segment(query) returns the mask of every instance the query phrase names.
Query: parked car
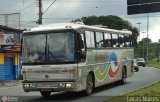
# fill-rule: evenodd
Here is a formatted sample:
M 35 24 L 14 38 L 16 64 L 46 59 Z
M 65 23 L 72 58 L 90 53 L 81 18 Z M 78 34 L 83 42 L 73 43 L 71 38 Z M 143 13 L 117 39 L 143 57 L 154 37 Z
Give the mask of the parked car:
M 136 58 L 136 63 L 137 61 L 138 66 L 142 66 L 145 67 L 145 62 L 144 58 Z
M 134 67 L 134 69 L 137 73 L 139 71 L 139 67 L 137 63 L 136 59 L 134 59 L 134 65 L 133 63 Z

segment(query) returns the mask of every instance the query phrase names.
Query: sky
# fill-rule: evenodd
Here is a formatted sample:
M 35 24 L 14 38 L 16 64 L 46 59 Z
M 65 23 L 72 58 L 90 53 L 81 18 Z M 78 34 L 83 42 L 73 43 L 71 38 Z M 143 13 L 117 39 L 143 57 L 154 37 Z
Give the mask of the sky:
M 99 16 L 104 15 L 102 16 L 113 15 L 118 16 L 122 18 L 131 22 L 132 26 L 137 27 L 138 29 L 140 28 L 140 37 L 137 39 L 140 40 L 145 37 L 147 37 L 147 14 L 149 19 L 148 28 L 148 33 L 149 37 L 152 41 L 153 42 L 158 42 L 158 39 L 160 39 L 160 12 L 145 14 L 127 15 L 127 0 L 57 0 L 43 15 L 43 24 L 57 23 L 62 22 L 69 22 L 72 20 L 79 18 L 96 15 L 94 16 Z M 21 28 L 31 28 L 35 26 L 37 26 L 36 22 L 38 19 L 38 0 L 0 0 L 0 14 L 19 13 L 20 13 L 20 24 Z M 43 13 L 45 11 L 54 0 L 42 0 L 43 9 Z M 138 23 L 140 22 L 140 27 Z

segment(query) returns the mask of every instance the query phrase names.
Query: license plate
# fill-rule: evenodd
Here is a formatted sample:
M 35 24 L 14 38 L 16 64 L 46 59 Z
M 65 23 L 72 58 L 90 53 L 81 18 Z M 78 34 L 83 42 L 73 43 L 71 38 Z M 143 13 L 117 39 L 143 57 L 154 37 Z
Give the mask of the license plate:
M 42 83 L 37 86 L 40 88 L 56 88 L 57 87 L 56 84 L 46 83 Z
M 48 83 L 42 83 L 42 86 L 40 87 L 48 88 L 52 86 Z

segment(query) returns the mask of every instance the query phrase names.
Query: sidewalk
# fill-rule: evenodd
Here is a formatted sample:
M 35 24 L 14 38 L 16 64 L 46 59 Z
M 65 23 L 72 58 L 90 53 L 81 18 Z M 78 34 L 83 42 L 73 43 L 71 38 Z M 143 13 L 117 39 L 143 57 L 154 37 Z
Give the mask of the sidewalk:
M 9 87 L 16 86 L 20 84 L 21 84 L 21 80 L 0 80 L 0 87 Z

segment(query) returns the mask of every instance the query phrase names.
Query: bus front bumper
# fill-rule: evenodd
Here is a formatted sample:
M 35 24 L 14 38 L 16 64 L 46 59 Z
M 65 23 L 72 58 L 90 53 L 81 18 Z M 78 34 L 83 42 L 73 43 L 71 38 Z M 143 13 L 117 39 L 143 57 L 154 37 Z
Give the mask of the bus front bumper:
M 56 92 L 61 91 L 74 91 L 76 84 L 75 86 L 75 82 L 71 81 L 64 82 L 66 81 L 62 82 L 53 82 L 39 81 L 41 82 L 37 81 L 38 82 L 34 81 L 36 82 L 24 81 L 22 83 L 24 91 L 26 92 L 35 91 L 52 91 Z

